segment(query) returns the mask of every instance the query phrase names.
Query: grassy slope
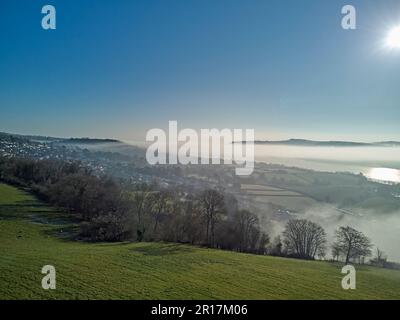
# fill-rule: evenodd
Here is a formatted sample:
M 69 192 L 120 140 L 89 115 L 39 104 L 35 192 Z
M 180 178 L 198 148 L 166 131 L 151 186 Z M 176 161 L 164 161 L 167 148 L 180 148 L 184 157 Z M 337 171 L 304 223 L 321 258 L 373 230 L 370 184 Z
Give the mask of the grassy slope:
M 33 197 L 12 187 L 0 184 L 0 299 L 179 299 L 349 299 L 400 298 L 400 272 L 367 267 L 358 267 L 357 278 L 357 291 L 344 291 L 341 287 L 340 266 L 322 262 L 313 262 L 251 255 L 172 244 L 139 243 L 94 244 L 75 242 L 62 239 L 54 234 L 69 228 L 63 223 L 61 215 L 36 201 Z M 46 264 L 55 265 L 57 272 L 57 289 L 45 291 L 41 287 L 41 267 Z

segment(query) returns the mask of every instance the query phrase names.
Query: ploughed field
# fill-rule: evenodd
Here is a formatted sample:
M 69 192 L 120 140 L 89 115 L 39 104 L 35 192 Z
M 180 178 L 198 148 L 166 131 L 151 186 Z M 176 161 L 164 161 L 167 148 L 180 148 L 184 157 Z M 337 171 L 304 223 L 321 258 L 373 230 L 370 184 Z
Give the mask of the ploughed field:
M 341 287 L 341 265 L 330 263 L 251 255 L 177 244 L 155 243 L 88 243 L 71 240 L 71 235 L 76 232 L 76 226 L 62 213 L 42 203 L 26 192 L 4 184 L 0 184 L 0 299 L 400 299 L 400 272 L 364 266 L 357 266 L 357 289 L 345 291 Z M 42 275 L 41 268 L 45 265 L 53 265 L 56 269 L 56 290 L 44 290 L 41 286 Z

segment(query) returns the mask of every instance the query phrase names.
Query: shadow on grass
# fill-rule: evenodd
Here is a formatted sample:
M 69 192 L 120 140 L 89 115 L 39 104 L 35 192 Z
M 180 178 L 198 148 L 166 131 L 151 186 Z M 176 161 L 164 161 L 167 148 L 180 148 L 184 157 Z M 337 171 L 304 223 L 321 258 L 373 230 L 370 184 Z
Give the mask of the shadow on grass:
M 34 212 L 36 213 L 39 212 L 46 212 L 48 211 L 41 210 L 36 210 L 37 208 L 41 208 L 36 206 L 36 207 L 26 205 L 18 204 L 6 204 L 8 205 L 2 204 L 4 205 L 0 205 L 0 219 L 8 219 L 15 218 L 13 219 L 25 218 L 29 218 L 29 215 Z
M 169 255 L 186 253 L 190 253 L 194 251 L 192 248 L 179 244 L 163 244 L 158 243 L 156 244 L 150 244 L 142 247 L 131 249 L 131 250 L 135 252 L 142 253 L 143 255 L 152 256 L 158 256 Z
M 56 227 L 49 229 L 43 231 L 43 232 L 46 236 L 50 236 L 58 238 L 62 240 L 68 241 L 76 241 L 76 238 L 79 233 L 79 225 L 70 224 L 68 225 L 60 226 L 56 228 Z
M 50 207 L 46 204 L 36 200 L 23 200 L 10 204 L 4 204 L 0 205 L 0 220 L 22 220 L 36 224 L 37 224 L 49 227 L 42 231 L 45 236 L 53 236 L 63 240 L 70 241 L 74 240 L 79 232 L 79 227 L 76 222 L 75 219 L 63 211 L 56 208 Z M 23 237 L 23 235 L 19 235 L 19 237 Z

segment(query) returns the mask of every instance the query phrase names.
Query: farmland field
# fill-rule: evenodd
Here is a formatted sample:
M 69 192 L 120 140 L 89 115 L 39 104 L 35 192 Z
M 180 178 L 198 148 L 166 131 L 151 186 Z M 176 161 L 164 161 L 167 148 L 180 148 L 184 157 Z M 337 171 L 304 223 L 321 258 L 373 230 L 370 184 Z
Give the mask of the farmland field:
M 244 195 L 253 202 L 258 203 L 262 207 L 266 204 L 270 203 L 276 205 L 281 206 L 294 211 L 300 210 L 305 210 L 310 207 L 319 203 L 311 198 L 300 193 L 289 190 L 268 186 L 260 185 L 242 184 L 241 189 L 242 195 Z
M 400 299 L 400 272 L 364 266 L 357 267 L 357 290 L 346 291 L 341 288 L 341 265 L 324 262 L 317 262 L 244 254 L 184 245 L 161 243 L 88 243 L 75 241 L 70 238 L 76 227 L 61 213 L 41 203 L 28 193 L 7 185 L 0 184 L 0 299 Z M 54 291 L 41 289 L 41 267 L 48 264 L 53 265 L 57 272 L 57 287 Z

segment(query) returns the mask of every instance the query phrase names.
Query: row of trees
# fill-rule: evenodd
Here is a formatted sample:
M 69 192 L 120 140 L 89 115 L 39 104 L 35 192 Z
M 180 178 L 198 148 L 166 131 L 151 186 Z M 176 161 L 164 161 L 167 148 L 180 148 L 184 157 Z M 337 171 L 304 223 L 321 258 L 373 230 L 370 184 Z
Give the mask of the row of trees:
M 305 259 L 325 258 L 326 254 L 327 245 L 326 233 L 321 226 L 311 221 L 303 219 L 295 219 L 288 222 L 283 233 L 284 255 Z M 341 226 L 335 233 L 336 240 L 332 246 L 332 256 L 335 261 L 343 260 L 346 264 L 352 261 L 356 261 L 360 263 L 364 262 L 364 258 L 371 256 L 372 242 L 363 233 L 349 226 Z
M 322 258 L 326 256 L 327 244 L 326 233 L 321 226 L 309 220 L 295 219 L 288 221 L 282 235 L 271 242 L 267 234 L 262 231 L 257 215 L 247 210 L 239 210 L 235 198 L 220 191 L 209 189 L 196 194 L 186 194 L 168 189 L 163 189 L 155 185 L 142 184 L 133 186 L 120 184 L 108 177 L 94 175 L 91 171 L 77 163 L 54 161 L 41 161 L 12 158 L 0 158 L 0 180 L 28 187 L 48 202 L 63 208 L 79 221 L 81 226 L 80 237 L 94 241 L 121 241 L 125 240 L 146 241 L 165 241 L 187 243 L 243 252 L 287 256 L 305 259 Z M 364 234 L 350 227 L 340 227 L 336 233 L 336 240 L 332 247 L 332 255 L 335 260 L 362 262 L 364 258 L 371 255 L 371 242 Z
M 166 241 L 188 243 L 245 252 L 264 253 L 269 240 L 267 235 L 261 230 L 258 217 L 249 211 L 239 210 L 235 198 L 216 190 L 207 190 L 194 194 L 187 194 L 146 184 L 134 185 L 125 185 L 108 177 L 96 175 L 78 163 L 56 161 L 9 158 L 0 158 L 0 180 L 30 188 L 40 197 L 52 204 L 63 208 L 79 221 L 81 226 L 80 238 L 96 241 L 120 241 L 124 240 L 147 241 Z

